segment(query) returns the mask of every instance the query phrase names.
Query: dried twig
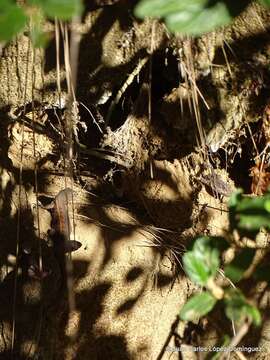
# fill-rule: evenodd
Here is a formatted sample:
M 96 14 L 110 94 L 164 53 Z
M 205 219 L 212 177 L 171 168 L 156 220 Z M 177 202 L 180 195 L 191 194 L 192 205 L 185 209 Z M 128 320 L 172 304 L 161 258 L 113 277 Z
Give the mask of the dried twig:
M 118 104 L 122 96 L 128 87 L 132 83 L 134 79 L 140 72 L 143 67 L 147 62 L 149 58 L 149 56 L 147 56 L 142 59 L 140 59 L 134 70 L 132 72 L 128 77 L 118 92 L 114 100 L 112 101 L 108 110 L 107 116 L 105 122 L 105 127 L 108 126 L 109 120 L 110 122 L 111 115 L 115 106 Z

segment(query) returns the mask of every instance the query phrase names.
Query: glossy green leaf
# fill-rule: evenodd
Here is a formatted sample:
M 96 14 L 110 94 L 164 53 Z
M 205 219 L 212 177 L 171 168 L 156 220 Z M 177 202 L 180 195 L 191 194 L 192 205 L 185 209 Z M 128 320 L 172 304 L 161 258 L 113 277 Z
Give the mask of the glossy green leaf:
M 44 12 L 47 17 L 52 18 L 56 17 L 61 20 L 70 20 L 73 16 L 78 15 L 82 12 L 83 7 L 82 6 L 82 1 L 80 0 L 39 0 L 41 1 L 35 0 L 35 1 L 40 3 L 40 6 Z
M 200 294 L 194 295 L 194 296 L 190 298 L 187 302 L 182 308 L 179 315 L 182 320 L 190 321 L 195 320 L 205 315 L 211 311 L 215 305 L 217 301 L 212 295 L 211 293 L 207 292 L 203 292 Z
M 219 250 L 213 246 L 212 238 L 203 236 L 196 239 L 193 246 L 192 250 L 187 252 L 183 257 L 183 261 L 184 269 L 192 281 L 202 286 L 206 285 L 210 277 L 214 278 L 218 270 L 220 264 L 219 257 Z
M 0 41 L 8 41 L 10 40 L 21 31 L 22 31 L 26 24 L 28 20 L 28 18 L 25 14 L 22 8 L 18 6 L 12 1 L 2 0 L 0 10 Z
M 235 283 L 240 281 L 244 273 L 247 269 L 251 263 L 255 254 L 255 250 L 253 249 L 245 248 L 247 249 L 243 249 L 240 253 L 236 255 L 232 262 L 226 266 L 225 265 L 224 272 L 225 270 L 225 275 L 229 278 Z

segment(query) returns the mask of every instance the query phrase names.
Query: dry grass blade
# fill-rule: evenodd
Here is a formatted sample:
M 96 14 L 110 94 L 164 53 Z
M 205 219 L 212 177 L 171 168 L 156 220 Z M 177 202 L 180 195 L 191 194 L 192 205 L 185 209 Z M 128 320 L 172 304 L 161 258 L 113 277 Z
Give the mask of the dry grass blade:
M 70 177 L 71 187 L 73 191 L 73 129 L 77 122 L 78 111 L 76 97 L 75 93 L 76 91 L 77 67 L 78 63 L 80 36 L 76 31 L 80 22 L 80 18 L 76 16 L 72 19 L 71 30 L 71 41 L 69 42 L 68 30 L 67 25 L 60 24 L 62 34 L 64 43 L 64 57 L 66 78 L 68 89 L 68 97 L 67 108 L 65 118 L 66 153 L 64 158 L 68 162 L 65 163 L 65 183 L 67 188 L 67 177 Z M 73 287 L 73 267 L 70 253 L 66 260 L 67 285 L 69 308 L 69 313 L 72 314 L 75 309 L 75 299 Z M 75 230 L 74 201 L 72 191 L 72 218 L 74 239 L 76 239 Z M 74 334 L 70 338 L 74 342 L 76 334 Z M 66 163 L 69 167 L 66 168 Z M 70 231 L 68 235 L 70 238 Z
M 198 95 L 200 97 L 208 110 L 211 109 L 210 108 L 202 94 L 196 83 L 196 76 L 195 71 L 194 60 L 192 50 L 192 39 L 188 38 L 186 41 L 184 54 L 185 58 L 184 60 L 182 55 L 181 70 L 184 76 L 187 88 L 190 88 L 191 90 L 192 105 L 189 103 L 191 115 L 194 111 L 199 137 L 198 141 L 198 146 L 205 150 L 205 137 L 204 130 L 202 125 L 201 118 Z
M 152 90 L 152 58 L 154 49 L 155 39 L 155 33 L 156 21 L 154 20 L 152 25 L 151 32 L 151 46 L 150 50 L 149 69 L 148 88 L 149 93 L 148 100 L 148 113 L 149 123 L 151 122 L 152 114 L 151 98 Z
M 100 133 L 104 133 L 103 132 L 101 128 L 95 118 L 91 111 L 84 103 L 80 102 L 80 103 L 87 111 L 91 117 L 93 121 L 93 122 L 97 127 L 100 132 Z
M 231 78 L 232 78 L 232 72 L 229 61 L 228 60 L 227 54 L 224 46 L 224 42 L 222 42 L 222 47 L 221 45 L 222 50 L 225 60 L 228 71 Z

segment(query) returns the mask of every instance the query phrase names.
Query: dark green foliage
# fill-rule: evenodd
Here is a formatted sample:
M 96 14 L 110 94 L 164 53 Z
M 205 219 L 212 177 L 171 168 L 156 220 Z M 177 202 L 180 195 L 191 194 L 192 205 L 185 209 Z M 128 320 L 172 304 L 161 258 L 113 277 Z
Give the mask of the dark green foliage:
M 194 320 L 201 316 L 205 315 L 212 310 L 218 300 L 223 299 L 224 311 L 228 318 L 236 322 L 241 322 L 248 319 L 256 325 L 260 325 L 261 321 L 261 317 L 257 308 L 249 303 L 239 289 L 231 288 L 221 289 L 216 282 L 216 278 L 220 265 L 220 256 L 229 246 L 229 242 L 225 239 L 221 237 L 202 236 L 195 239 L 183 257 L 184 270 L 193 282 L 207 289 L 200 294 L 192 297 L 183 307 L 180 312 L 180 317 L 184 320 Z M 265 196 L 255 197 L 244 196 L 240 188 L 231 197 L 229 203 L 229 214 L 231 231 L 238 230 L 241 237 L 241 231 L 250 232 L 253 236 L 254 241 L 256 236 L 262 228 L 269 230 L 270 222 L 270 194 L 266 192 Z M 237 252 L 235 257 L 229 264 L 225 266 L 225 275 L 236 283 L 240 281 L 246 271 L 252 263 L 256 252 L 255 249 L 244 248 Z M 254 279 L 265 279 L 268 281 L 270 277 L 265 275 L 269 273 L 268 267 L 261 265 L 256 270 L 253 275 Z
M 239 282 L 241 279 L 245 271 L 247 270 L 251 263 L 255 254 L 255 250 L 253 249 L 245 248 L 247 249 L 242 249 L 240 253 L 236 255 L 232 262 L 224 268 L 225 274 L 228 278 L 229 278 L 235 283 Z
M 236 229 L 240 231 L 240 233 L 247 234 L 254 238 L 261 228 L 265 228 L 266 230 L 270 230 L 270 193 L 266 193 L 264 196 L 252 197 L 246 197 L 242 195 L 242 190 L 239 190 L 233 194 L 230 200 L 229 205 L 230 215 L 229 213 L 230 225 L 231 229 Z
M 266 264 L 261 264 L 263 265 L 259 265 L 255 270 L 253 274 L 253 278 L 258 281 L 265 281 L 270 282 L 270 265 Z
M 43 33 L 42 28 L 42 22 L 46 16 L 47 17 L 52 19 L 57 18 L 60 20 L 69 20 L 74 16 L 79 15 L 82 11 L 82 0 L 27 0 L 23 6 L 18 5 L 12 0 L 1 0 L 0 17 L 0 42 L 6 42 L 10 40 L 24 29 L 29 22 L 31 22 L 31 26 L 30 35 L 34 46 L 45 46 L 48 39 L 47 34 Z
M 236 322 L 240 322 L 246 318 L 249 318 L 256 326 L 260 325 L 261 321 L 261 317 L 259 311 L 253 306 L 249 304 L 242 293 L 237 289 L 228 289 L 225 294 L 224 303 L 225 301 L 225 312 L 228 318 Z

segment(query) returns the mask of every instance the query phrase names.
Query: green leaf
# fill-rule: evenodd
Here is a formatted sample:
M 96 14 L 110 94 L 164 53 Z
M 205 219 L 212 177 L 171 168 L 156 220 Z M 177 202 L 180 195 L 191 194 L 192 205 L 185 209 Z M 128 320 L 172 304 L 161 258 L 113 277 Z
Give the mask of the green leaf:
M 135 8 L 135 15 L 140 18 L 143 18 L 147 16 L 156 17 L 163 17 L 175 13 L 189 9 L 193 9 L 202 10 L 208 0 L 180 0 L 182 1 L 176 0 L 141 0 Z
M 203 292 L 200 294 L 194 295 L 193 297 L 189 299 L 185 305 L 182 308 L 179 315 L 182 320 L 190 321 L 195 320 L 205 315 L 211 311 L 215 305 L 217 301 L 209 292 Z
M 185 271 L 191 280 L 195 283 L 201 285 L 206 285 L 207 282 L 210 276 L 210 274 L 207 266 L 205 266 L 204 262 L 201 260 L 196 258 L 196 256 L 192 253 L 186 253 L 183 258 L 183 262 Z
M 228 202 L 229 209 L 230 207 L 231 209 L 236 207 L 238 203 L 242 200 L 243 196 L 243 190 L 240 188 L 238 189 L 234 192 L 232 194 Z
M 270 0 L 259 0 L 259 2 L 263 5 L 267 7 L 270 7 Z
M 239 216 L 239 220 L 237 226 L 239 230 L 254 232 L 256 233 L 260 231 L 261 228 L 266 228 L 264 229 L 270 230 L 270 218 L 269 214 L 265 214 L 262 212 L 258 213 L 251 213 L 247 214 L 247 215 L 243 214 Z
M 225 312 L 228 318 L 236 322 L 241 322 L 248 318 L 257 326 L 261 324 L 261 316 L 257 308 L 249 304 L 242 293 L 237 289 L 227 289 L 225 296 Z
M 266 211 L 270 213 L 270 199 L 267 198 L 264 204 L 264 207 Z
M 40 5 L 44 12 L 49 18 L 53 18 L 56 17 L 61 20 L 70 20 L 73 16 L 81 14 L 83 8 L 81 0 L 39 0 Z M 35 0 L 36 4 L 39 1 Z
M 237 210 L 242 212 L 246 211 L 247 212 L 252 211 L 265 210 L 265 203 L 268 199 L 269 202 L 269 195 L 263 195 L 265 196 L 246 197 L 242 197 L 241 201 L 237 204 Z
M 225 274 L 228 278 L 229 278 L 234 282 L 239 282 L 241 279 L 244 273 L 247 269 L 251 263 L 255 254 L 255 250 L 253 249 L 246 248 L 241 251 L 242 252 L 236 255 L 236 256 L 231 263 L 224 268 Z
M 215 243 L 218 243 L 217 238 L 203 236 L 196 239 L 193 246 L 192 250 L 187 252 L 183 257 L 183 261 L 184 269 L 192 281 L 202 286 L 206 285 L 210 277 L 214 278 L 218 270 L 220 264 L 219 257 L 219 250 L 215 247 Z
M 190 35 L 197 35 L 214 30 L 216 27 L 226 25 L 248 5 L 247 1 L 243 0 L 235 1 L 231 0 L 155 0 L 141 0 L 135 9 L 135 15 L 141 18 L 146 16 L 157 17 L 164 17 L 169 30 L 173 32 L 179 32 Z
M 28 18 L 24 12 L 21 8 L 11 1 L 6 0 L 2 0 L 1 4 L 0 13 L 0 41 L 9 41 L 24 28 L 28 20 Z
M 254 306 L 247 304 L 245 309 L 246 313 L 246 314 L 251 320 L 254 324 L 256 326 L 260 326 L 262 320 L 261 317 L 259 310 Z
M 189 35 L 193 35 L 197 36 L 207 32 L 211 31 L 217 27 L 222 26 L 229 24 L 232 19 L 232 17 L 229 10 L 224 2 L 217 2 L 217 3 L 203 9 L 195 8 L 191 9 L 191 8 L 184 11 L 169 15 L 166 19 L 166 24 L 171 32 L 179 32 L 184 33 Z
M 240 192 L 234 194 L 229 204 L 229 212 L 230 225 L 231 229 L 238 229 L 240 232 L 249 234 L 254 235 L 259 232 L 261 228 L 265 228 L 266 230 L 270 230 L 270 194 L 266 193 L 264 196 L 252 197 L 244 197 Z
M 245 315 L 245 309 L 246 303 L 245 298 L 241 292 L 239 290 L 235 289 L 228 289 L 230 290 L 226 291 L 225 298 L 225 312 L 228 318 L 234 321 L 239 322 L 243 320 Z
M 205 251 L 210 248 L 215 248 L 222 252 L 223 251 L 229 248 L 230 246 L 229 242 L 224 238 L 220 236 L 200 236 L 196 238 L 195 237 L 193 244 L 192 249 L 198 250 L 201 252 Z

